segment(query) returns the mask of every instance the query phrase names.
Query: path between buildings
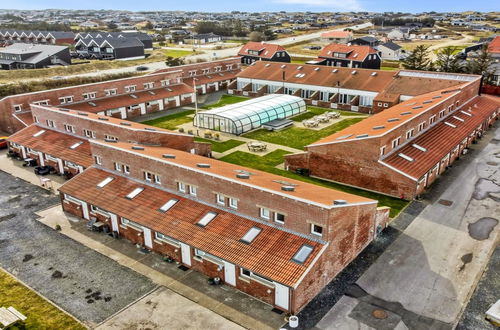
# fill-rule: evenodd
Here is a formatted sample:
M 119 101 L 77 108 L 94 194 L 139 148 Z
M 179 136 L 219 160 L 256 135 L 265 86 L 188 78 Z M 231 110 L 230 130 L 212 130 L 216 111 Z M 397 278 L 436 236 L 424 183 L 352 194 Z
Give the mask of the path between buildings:
M 441 186 L 438 181 L 427 197 L 429 203 L 398 238 L 358 280 L 315 327 L 319 329 L 423 329 L 427 330 L 450 329 L 456 324 L 480 277 L 498 240 L 500 213 L 498 201 L 500 194 L 500 129 L 498 124 L 486 135 L 492 140 L 479 142 L 485 147 L 475 148 L 462 160 L 439 180 L 450 180 L 449 184 Z M 385 319 L 381 320 L 371 316 L 375 309 L 385 310 Z

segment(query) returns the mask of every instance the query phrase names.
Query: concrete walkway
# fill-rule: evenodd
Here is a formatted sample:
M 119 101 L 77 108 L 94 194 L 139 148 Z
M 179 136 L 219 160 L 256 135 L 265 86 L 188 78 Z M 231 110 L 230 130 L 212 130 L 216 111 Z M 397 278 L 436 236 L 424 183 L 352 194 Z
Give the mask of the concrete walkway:
M 324 317 L 315 327 L 322 329 L 427 329 L 452 329 L 458 320 L 484 269 L 494 248 L 498 242 L 500 211 L 498 200 L 500 193 L 500 128 L 495 128 L 487 134 L 478 146 L 474 146 L 469 154 L 438 180 L 427 197 L 429 204 L 415 219 L 394 243 L 385 251 L 348 292 Z M 371 315 L 374 309 L 383 309 L 386 313 L 386 318 L 380 321 Z M 447 186 L 441 188 L 440 183 L 447 179 L 451 181 Z M 487 144 L 488 136 L 492 142 Z
M 180 306 L 186 306 L 187 310 L 196 311 L 202 311 L 206 322 L 201 328 L 206 329 L 216 329 L 215 325 L 220 325 L 219 329 L 238 329 L 237 324 L 248 329 L 276 329 L 285 323 L 284 316 L 272 312 L 272 307 L 235 289 L 224 285 L 220 286 L 212 286 L 208 284 L 207 277 L 197 272 L 189 270 L 185 271 L 179 269 L 176 264 L 169 264 L 163 261 L 160 255 L 153 253 L 144 254 L 128 241 L 124 239 L 115 239 L 102 233 L 90 232 L 86 229 L 84 221 L 66 215 L 59 205 L 37 213 L 41 222 L 53 229 L 57 224 L 61 226 L 61 233 L 84 245 L 149 278 L 155 283 L 166 288 L 162 297 L 156 297 L 161 301 L 160 305 L 165 305 L 166 296 L 174 300 L 157 312 L 169 315 L 156 315 L 151 319 L 158 320 L 166 320 L 179 313 Z M 128 310 L 122 313 L 123 318 L 118 317 L 102 324 L 104 329 L 115 328 L 128 322 L 132 322 Z M 140 311 L 149 306 L 132 307 L 133 314 L 142 315 Z M 180 313 L 175 324 L 181 324 L 183 318 Z M 195 318 L 196 322 L 202 322 L 203 318 Z M 150 318 L 139 318 L 134 321 L 146 320 Z M 173 327 L 178 330 L 184 327 Z

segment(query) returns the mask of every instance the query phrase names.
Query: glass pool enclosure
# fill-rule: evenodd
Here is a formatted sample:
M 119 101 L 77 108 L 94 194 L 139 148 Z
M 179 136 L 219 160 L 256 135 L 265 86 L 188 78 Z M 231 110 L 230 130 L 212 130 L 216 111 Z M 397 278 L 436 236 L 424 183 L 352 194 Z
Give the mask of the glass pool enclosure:
M 260 127 L 264 124 L 273 120 L 280 119 L 284 119 L 306 111 L 306 105 L 303 99 L 295 96 L 279 94 L 271 94 L 264 96 L 210 110 L 198 112 L 194 119 L 194 125 L 198 127 L 218 131 L 239 135 Z

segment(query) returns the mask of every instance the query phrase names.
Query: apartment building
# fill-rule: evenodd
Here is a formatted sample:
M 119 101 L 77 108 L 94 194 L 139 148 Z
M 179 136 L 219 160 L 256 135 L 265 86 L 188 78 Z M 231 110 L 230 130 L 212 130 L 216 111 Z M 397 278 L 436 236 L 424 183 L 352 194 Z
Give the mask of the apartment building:
M 420 194 L 435 181 L 437 177 L 465 152 L 467 148 L 500 116 L 500 98 L 488 95 L 478 95 L 480 88 L 480 77 L 456 87 L 443 89 L 418 96 L 398 104 L 363 121 L 307 146 L 304 153 L 285 156 L 286 167 L 290 170 L 308 169 L 311 176 L 318 177 L 405 199 L 412 199 Z

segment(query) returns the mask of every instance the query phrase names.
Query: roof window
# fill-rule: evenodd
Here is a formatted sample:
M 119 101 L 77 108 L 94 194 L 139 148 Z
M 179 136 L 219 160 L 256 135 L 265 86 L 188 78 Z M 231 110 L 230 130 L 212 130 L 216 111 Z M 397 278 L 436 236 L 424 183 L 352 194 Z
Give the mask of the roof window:
M 312 252 L 313 251 L 313 247 L 309 245 L 305 244 L 300 247 L 300 248 L 293 257 L 292 260 L 293 261 L 297 263 L 302 264 L 305 262 Z
M 32 137 L 38 137 L 47 131 L 43 130 L 41 130 L 36 133 L 32 135 L 34 136 Z
M 241 239 L 242 242 L 248 244 L 252 243 L 255 238 L 259 235 L 262 230 L 261 228 L 257 227 L 253 226 L 255 227 L 250 228 L 247 232 Z
M 198 226 L 205 227 L 218 215 L 216 212 L 210 211 L 201 218 L 197 223 Z
M 171 199 L 165 203 L 159 210 L 159 211 L 164 213 L 166 212 L 174 206 L 179 200 L 177 199 Z
M 398 156 L 408 161 L 413 162 L 414 160 L 413 158 L 402 153 L 399 153 Z
M 81 142 L 78 142 L 74 144 L 71 146 L 70 145 L 70 149 L 74 149 L 73 150 L 80 146 L 82 143 L 83 145 L 83 141 L 79 141 Z
M 134 198 L 141 193 L 144 189 L 145 188 L 139 187 L 137 188 L 136 188 L 125 197 L 130 200 Z
M 108 177 L 102 181 L 98 184 L 97 183 L 97 187 L 102 188 L 108 184 L 115 179 L 112 177 Z

